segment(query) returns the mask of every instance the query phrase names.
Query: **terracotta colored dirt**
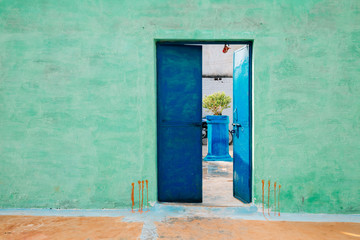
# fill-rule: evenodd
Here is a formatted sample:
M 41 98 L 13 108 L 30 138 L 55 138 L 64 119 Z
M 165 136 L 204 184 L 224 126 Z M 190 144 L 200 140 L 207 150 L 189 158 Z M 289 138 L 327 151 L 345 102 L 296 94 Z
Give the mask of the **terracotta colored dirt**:
M 226 218 L 181 217 L 183 218 L 166 218 L 159 222 L 155 222 L 156 230 L 154 229 L 151 235 L 143 236 L 146 239 L 156 239 L 156 233 L 159 239 L 217 239 L 270 239 L 312 240 L 358 239 L 360 236 L 360 223 L 336 223 L 330 222 L 326 223 L 312 222 L 256 221 L 252 220 L 237 220 Z M 0 239 L 8 239 L 15 240 L 19 239 L 30 240 L 38 240 L 49 239 L 53 240 L 74 239 L 140 239 L 143 229 L 143 223 L 139 222 L 124 222 L 122 217 L 51 217 L 29 216 L 0 216 Z
M 139 239 L 143 224 L 138 222 L 132 223 L 122 222 L 122 217 L 52 217 L 30 216 L 0 216 L 0 239 L 23 240 L 38 240 L 49 239 L 54 240 L 77 239 Z
M 243 220 L 219 219 L 198 218 L 173 218 L 163 222 L 157 223 L 157 231 L 160 239 L 228 239 L 247 240 L 251 239 L 274 240 L 305 240 L 320 240 L 357 239 L 353 236 L 360 236 L 360 223 L 333 223 L 301 222 L 281 222 L 259 221 Z

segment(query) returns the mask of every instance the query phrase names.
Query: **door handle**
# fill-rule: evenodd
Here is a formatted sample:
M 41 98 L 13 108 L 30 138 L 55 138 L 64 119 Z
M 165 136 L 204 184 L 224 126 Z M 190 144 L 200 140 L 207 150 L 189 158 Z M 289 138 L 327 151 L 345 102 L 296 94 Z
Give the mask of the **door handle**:
M 244 129 L 240 123 L 232 123 L 233 127 L 233 130 L 230 132 L 238 134 L 239 130 L 240 127 L 241 131 L 243 131 L 243 129 Z

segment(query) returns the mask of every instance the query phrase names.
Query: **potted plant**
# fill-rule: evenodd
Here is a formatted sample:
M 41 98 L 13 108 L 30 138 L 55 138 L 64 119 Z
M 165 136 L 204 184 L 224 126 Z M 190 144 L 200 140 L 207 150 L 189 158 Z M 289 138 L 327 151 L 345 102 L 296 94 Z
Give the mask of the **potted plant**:
M 203 107 L 210 110 L 214 114 L 206 116 L 208 131 L 208 153 L 204 160 L 207 161 L 233 161 L 229 153 L 229 138 L 228 131 L 229 117 L 221 114 L 224 109 L 230 108 L 231 98 L 230 96 L 226 96 L 225 92 L 218 92 L 211 95 L 207 96 L 203 99 Z

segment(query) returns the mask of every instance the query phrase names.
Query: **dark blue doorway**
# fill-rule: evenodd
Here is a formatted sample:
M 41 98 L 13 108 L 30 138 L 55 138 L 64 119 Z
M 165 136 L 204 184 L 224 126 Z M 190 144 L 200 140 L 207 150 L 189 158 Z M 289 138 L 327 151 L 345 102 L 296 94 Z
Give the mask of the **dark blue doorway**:
M 186 202 L 191 203 L 202 202 L 202 147 L 201 143 L 202 79 L 202 47 L 181 45 L 157 44 L 157 134 L 158 156 L 158 200 L 162 202 Z
M 202 47 L 192 44 L 224 44 L 225 42 L 178 42 L 160 42 L 156 43 L 157 71 L 157 143 L 158 165 L 158 201 L 163 202 L 186 202 L 193 203 L 202 202 L 202 164 L 201 131 L 202 97 Z M 233 196 L 245 203 L 252 202 L 252 121 L 251 116 L 252 110 L 251 61 L 251 42 L 226 42 L 232 44 L 245 44 L 245 47 L 238 50 L 234 53 L 233 78 L 233 119 L 234 131 L 233 138 L 234 142 L 233 151 L 234 156 L 233 169 Z

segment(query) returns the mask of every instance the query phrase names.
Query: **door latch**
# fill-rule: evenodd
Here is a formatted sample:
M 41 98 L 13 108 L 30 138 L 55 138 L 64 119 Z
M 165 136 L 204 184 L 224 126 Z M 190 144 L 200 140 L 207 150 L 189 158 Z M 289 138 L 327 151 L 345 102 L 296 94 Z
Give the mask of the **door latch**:
M 237 133 L 235 132 L 238 131 L 239 127 L 240 128 L 242 132 L 244 128 L 243 128 L 241 124 L 237 123 L 232 123 L 232 124 L 234 128 L 231 132 L 233 133 Z
M 241 124 L 237 123 L 232 123 L 232 125 L 238 127 L 242 127 Z

